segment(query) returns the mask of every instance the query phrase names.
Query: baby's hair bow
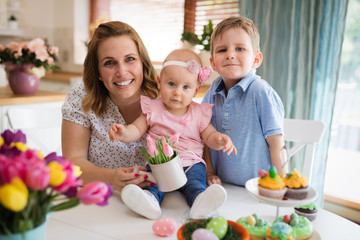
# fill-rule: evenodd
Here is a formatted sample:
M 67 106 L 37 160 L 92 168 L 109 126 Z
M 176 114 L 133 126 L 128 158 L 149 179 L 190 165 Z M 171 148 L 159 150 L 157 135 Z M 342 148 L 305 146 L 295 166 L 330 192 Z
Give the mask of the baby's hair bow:
M 207 67 L 202 67 L 199 63 L 194 60 L 191 60 L 187 62 L 177 61 L 168 61 L 164 63 L 162 68 L 167 67 L 165 66 L 173 65 L 186 67 L 189 71 L 195 74 L 198 74 L 198 81 L 202 84 L 207 80 L 208 80 L 211 74 L 211 69 Z

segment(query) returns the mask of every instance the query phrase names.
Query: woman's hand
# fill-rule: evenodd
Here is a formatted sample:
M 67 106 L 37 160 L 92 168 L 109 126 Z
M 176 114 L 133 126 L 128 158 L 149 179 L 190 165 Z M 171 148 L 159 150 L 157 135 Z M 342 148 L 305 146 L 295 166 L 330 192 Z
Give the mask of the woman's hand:
M 113 174 L 111 182 L 115 190 L 120 191 L 127 185 L 129 184 L 133 184 L 137 185 L 142 188 L 148 187 L 150 186 L 154 186 L 155 184 L 145 180 L 149 177 L 146 175 L 141 175 L 138 173 L 134 172 L 134 167 L 129 167 L 131 168 L 119 168 L 114 170 L 114 174 Z M 146 171 L 147 171 L 146 167 L 144 167 L 138 166 L 139 170 Z

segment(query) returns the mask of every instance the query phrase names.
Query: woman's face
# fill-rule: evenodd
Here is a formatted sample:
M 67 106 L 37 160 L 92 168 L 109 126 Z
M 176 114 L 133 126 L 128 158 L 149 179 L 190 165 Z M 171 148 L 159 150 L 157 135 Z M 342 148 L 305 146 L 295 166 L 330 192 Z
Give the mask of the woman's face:
M 122 36 L 109 38 L 103 41 L 99 44 L 97 53 L 98 57 L 100 77 L 109 92 L 110 98 L 115 104 L 122 103 L 125 99 L 129 104 L 135 101 L 139 101 L 141 93 L 141 87 L 143 80 L 143 65 L 137 48 L 133 40 L 126 35 Z

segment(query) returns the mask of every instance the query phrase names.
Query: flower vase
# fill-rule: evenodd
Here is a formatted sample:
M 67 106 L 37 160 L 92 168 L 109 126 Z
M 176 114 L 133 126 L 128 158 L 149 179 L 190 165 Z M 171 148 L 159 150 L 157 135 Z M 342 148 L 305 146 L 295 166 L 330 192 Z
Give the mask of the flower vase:
M 13 69 L 15 70 L 8 71 L 8 79 L 10 87 L 14 94 L 25 95 L 31 95 L 35 94 L 39 86 L 40 80 L 40 79 L 36 77 L 36 76 L 25 69 Z
M 41 240 L 45 240 L 47 239 L 46 234 L 47 236 L 47 230 L 46 232 L 47 226 L 47 217 L 46 220 L 40 225 L 35 228 L 25 232 L 24 234 L 20 233 L 13 234 L 9 235 L 1 235 L 0 233 L 0 240 Z
M 185 185 L 187 181 L 187 178 L 185 174 L 183 169 L 181 160 L 179 155 L 178 155 L 169 161 L 164 163 L 153 165 L 154 164 L 149 164 L 151 168 L 152 172 L 152 173 L 147 172 L 146 174 L 150 176 L 155 179 L 157 186 L 158 184 L 158 189 L 163 192 L 170 192 L 178 189 Z

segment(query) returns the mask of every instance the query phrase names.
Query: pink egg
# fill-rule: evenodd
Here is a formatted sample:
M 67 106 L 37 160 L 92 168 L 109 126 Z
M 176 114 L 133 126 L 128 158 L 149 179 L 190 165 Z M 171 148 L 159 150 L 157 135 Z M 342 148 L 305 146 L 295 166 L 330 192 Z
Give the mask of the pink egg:
M 203 228 L 199 228 L 193 232 L 191 236 L 191 240 L 219 240 L 219 238 L 211 231 Z
M 262 178 L 266 177 L 267 173 L 265 170 L 261 169 L 261 171 L 260 169 L 258 173 L 261 178 Z
M 171 218 L 163 218 L 158 220 L 152 225 L 152 229 L 155 234 L 162 237 L 167 237 L 171 235 L 175 232 L 177 227 L 176 224 L 175 220 Z

